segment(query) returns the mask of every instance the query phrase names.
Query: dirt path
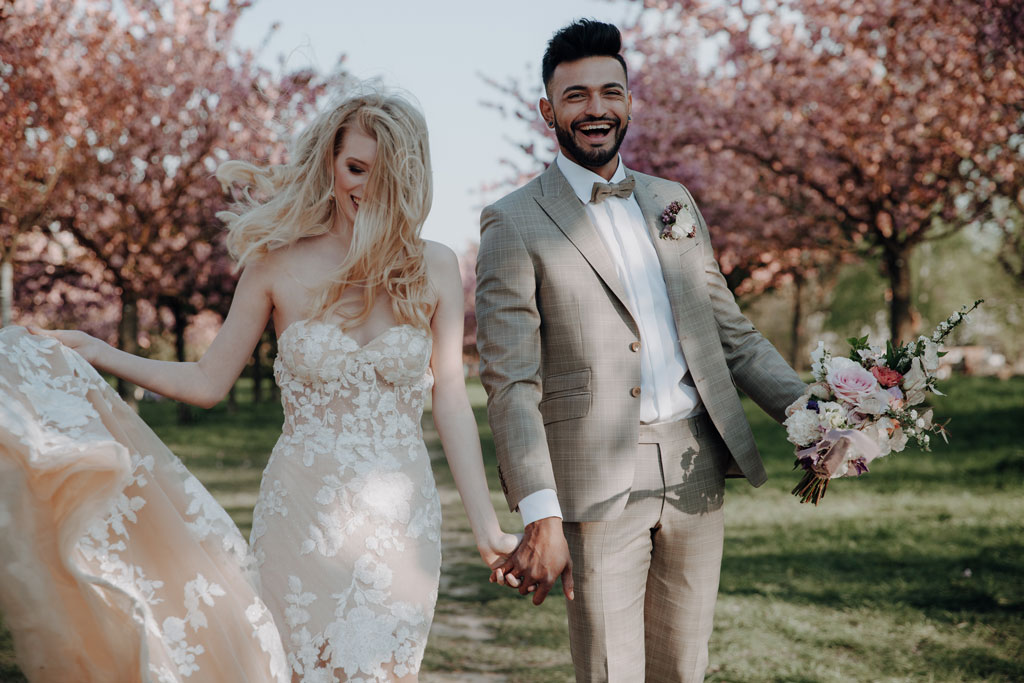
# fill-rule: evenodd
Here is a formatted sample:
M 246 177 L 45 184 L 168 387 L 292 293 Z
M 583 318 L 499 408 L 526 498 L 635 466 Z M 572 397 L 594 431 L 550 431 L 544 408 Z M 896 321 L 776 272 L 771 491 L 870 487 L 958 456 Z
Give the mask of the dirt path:
M 443 455 L 435 449 L 432 453 L 442 507 L 442 573 L 436 610 L 420 680 L 424 683 L 570 683 L 573 679 L 569 654 L 563 599 L 550 599 L 540 607 L 535 607 L 512 590 L 491 584 L 487 581 L 488 571 L 481 563 L 464 509 L 448 474 Z M 507 513 L 500 493 L 492 492 L 503 528 L 518 531 L 518 514 Z M 427 433 L 428 445 L 433 441 Z

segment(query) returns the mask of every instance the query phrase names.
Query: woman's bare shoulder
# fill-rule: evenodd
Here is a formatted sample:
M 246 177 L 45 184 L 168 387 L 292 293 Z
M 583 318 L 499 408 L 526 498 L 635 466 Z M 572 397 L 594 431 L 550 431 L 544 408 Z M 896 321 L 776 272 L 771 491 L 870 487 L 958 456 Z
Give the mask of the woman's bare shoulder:
M 328 266 L 336 265 L 330 254 L 331 250 L 325 235 L 319 235 L 302 238 L 290 243 L 270 250 L 261 255 L 258 262 L 263 270 L 276 276 L 291 274 L 298 276 L 310 275 Z
M 458 271 L 458 258 L 453 250 L 449 247 L 439 242 L 428 240 L 423 240 L 424 244 L 424 256 L 429 275 L 455 268 Z

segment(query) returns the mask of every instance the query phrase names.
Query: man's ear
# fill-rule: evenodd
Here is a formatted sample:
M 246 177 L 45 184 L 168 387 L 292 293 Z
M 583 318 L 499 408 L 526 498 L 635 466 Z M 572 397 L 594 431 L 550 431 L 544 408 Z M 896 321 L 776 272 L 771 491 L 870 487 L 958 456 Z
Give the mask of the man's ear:
M 541 97 L 538 103 L 538 109 L 548 128 L 554 128 L 554 111 L 549 99 Z

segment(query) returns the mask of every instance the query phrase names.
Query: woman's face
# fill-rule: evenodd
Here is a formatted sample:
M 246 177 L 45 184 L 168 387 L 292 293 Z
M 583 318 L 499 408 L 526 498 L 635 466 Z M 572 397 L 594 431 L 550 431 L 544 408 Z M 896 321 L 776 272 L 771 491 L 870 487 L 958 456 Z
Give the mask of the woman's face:
M 361 201 L 368 177 L 376 157 L 377 141 L 359 127 L 345 129 L 341 148 L 335 159 L 335 183 L 334 190 L 337 204 L 341 214 L 342 221 L 349 225 L 353 224 Z

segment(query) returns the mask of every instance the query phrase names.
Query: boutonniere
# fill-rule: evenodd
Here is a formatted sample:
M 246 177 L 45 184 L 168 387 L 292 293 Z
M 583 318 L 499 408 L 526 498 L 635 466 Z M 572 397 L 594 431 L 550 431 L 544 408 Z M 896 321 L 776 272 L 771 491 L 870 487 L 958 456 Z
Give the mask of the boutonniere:
M 685 207 L 677 201 L 673 201 L 665 209 L 661 215 L 661 219 L 663 227 L 659 235 L 661 239 L 679 240 L 684 236 L 688 238 L 694 238 L 696 231 L 696 225 L 691 221 L 689 227 L 684 227 L 679 224 L 678 215 L 684 208 L 688 210 L 684 212 L 687 219 L 691 218 L 687 207 Z

